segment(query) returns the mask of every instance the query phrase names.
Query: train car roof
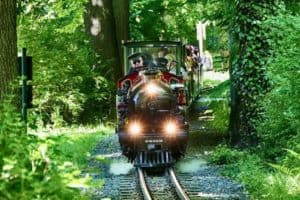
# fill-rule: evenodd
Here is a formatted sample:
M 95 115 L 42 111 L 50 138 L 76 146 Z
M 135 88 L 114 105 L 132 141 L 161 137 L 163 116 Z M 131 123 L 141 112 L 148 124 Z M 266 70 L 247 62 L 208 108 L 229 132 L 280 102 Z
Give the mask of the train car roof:
M 128 47 L 162 47 L 166 46 L 170 47 L 175 46 L 173 47 L 180 46 L 181 46 L 182 43 L 179 41 L 122 41 L 122 45 Z

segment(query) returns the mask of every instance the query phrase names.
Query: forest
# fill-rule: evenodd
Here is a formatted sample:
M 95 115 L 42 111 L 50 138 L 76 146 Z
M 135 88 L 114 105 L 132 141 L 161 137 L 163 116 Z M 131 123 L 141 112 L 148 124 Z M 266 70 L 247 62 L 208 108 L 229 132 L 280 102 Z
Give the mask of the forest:
M 114 145 L 104 142 L 115 135 L 116 118 L 116 82 L 124 75 L 122 51 L 122 41 L 180 41 L 184 44 L 198 46 L 197 23 L 201 22 L 206 24 L 206 40 L 204 40 L 204 50 L 210 51 L 214 63 L 213 78 L 219 74 L 224 75 L 228 74 L 228 79 L 214 80 L 205 79 L 199 94 L 199 98 L 189 109 L 192 114 L 190 126 L 191 132 L 188 153 L 201 152 L 203 148 L 208 152 L 205 158 L 209 166 L 219 166 L 221 175 L 242 185 L 249 199 L 299 199 L 300 193 L 300 20 L 300 2 L 296 0 L 66 0 L 0 0 L 0 199 L 115 199 L 99 197 L 97 191 L 104 191 L 109 181 L 104 175 L 96 176 L 106 171 L 101 166 L 112 163 L 109 157 L 102 156 Z M 32 57 L 32 80 L 19 70 L 21 60 L 22 48 L 26 48 L 28 56 Z M 202 123 L 200 111 L 207 107 L 212 110 L 214 117 Z M 32 99 L 21 94 L 24 84 L 32 88 Z M 101 153 L 94 153 L 102 148 Z

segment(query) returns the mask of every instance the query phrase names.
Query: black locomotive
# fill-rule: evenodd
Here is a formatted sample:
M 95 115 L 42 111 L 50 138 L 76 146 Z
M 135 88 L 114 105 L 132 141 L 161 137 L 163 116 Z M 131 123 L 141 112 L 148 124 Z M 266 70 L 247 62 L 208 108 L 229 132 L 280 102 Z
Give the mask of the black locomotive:
M 137 166 L 144 167 L 155 167 L 172 165 L 178 159 L 185 154 L 188 137 L 188 124 L 186 121 L 186 113 L 187 101 L 186 96 L 192 96 L 188 92 L 189 84 L 184 81 L 181 70 L 183 58 L 181 42 L 159 42 L 128 42 L 123 44 L 124 62 L 124 72 L 126 75 L 118 81 L 117 97 L 116 101 L 117 119 L 118 119 L 116 131 L 118 135 L 122 153 Z

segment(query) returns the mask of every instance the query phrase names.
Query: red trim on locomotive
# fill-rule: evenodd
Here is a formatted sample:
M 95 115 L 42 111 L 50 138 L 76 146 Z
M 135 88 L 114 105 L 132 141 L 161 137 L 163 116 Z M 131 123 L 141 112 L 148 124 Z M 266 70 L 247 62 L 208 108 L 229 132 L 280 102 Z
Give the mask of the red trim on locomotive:
M 167 82 L 165 83 L 171 84 L 171 80 L 174 79 L 172 80 L 179 81 L 177 82 L 183 84 L 183 77 L 179 76 L 176 75 L 168 72 L 163 72 L 162 81 Z
M 142 78 L 138 71 L 133 73 L 128 75 L 127 75 L 118 81 L 118 89 L 122 89 L 122 86 L 123 82 L 128 81 L 130 81 L 130 86 L 131 88 L 135 86 L 136 84 L 142 80 Z M 179 84 L 183 84 L 184 82 L 184 80 L 182 76 L 178 76 L 174 74 L 167 72 L 163 72 L 161 78 L 162 81 L 170 85 L 172 81 L 173 80 L 174 80 Z M 184 88 L 180 88 L 178 89 L 177 98 L 177 104 L 181 106 L 182 106 L 186 105 L 186 98 L 184 92 Z M 127 107 L 125 103 L 125 105 L 122 104 L 118 104 L 118 108 L 125 107 Z
M 119 80 L 118 81 L 118 89 L 122 89 L 122 83 L 128 80 L 130 81 L 130 83 L 131 87 L 137 84 L 141 79 L 140 74 L 139 76 L 139 72 L 134 72 L 134 73 L 127 75 L 121 79 Z

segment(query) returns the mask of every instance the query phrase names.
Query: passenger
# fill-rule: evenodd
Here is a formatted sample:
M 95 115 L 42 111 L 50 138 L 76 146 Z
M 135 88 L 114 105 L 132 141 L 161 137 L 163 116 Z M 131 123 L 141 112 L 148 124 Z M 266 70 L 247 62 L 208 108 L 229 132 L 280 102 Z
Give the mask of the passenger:
M 203 60 L 203 69 L 207 71 L 212 71 L 213 69 L 213 61 L 212 56 L 209 51 L 206 50 L 204 53 Z
M 162 49 L 161 47 L 158 53 L 158 57 L 160 58 L 163 58 L 167 55 L 168 51 L 168 49 L 164 47 Z
M 176 69 L 177 63 L 174 55 L 172 54 L 168 54 L 164 57 L 168 60 L 167 67 L 168 71 L 172 73 L 176 74 Z
M 158 57 L 155 60 L 157 66 L 162 68 L 166 68 L 168 63 L 168 61 L 165 57 L 168 52 L 167 48 L 161 48 L 158 53 Z
M 171 61 L 169 61 L 168 65 L 168 69 L 170 73 L 176 74 L 176 72 L 177 62 L 173 60 Z
M 185 65 L 187 69 L 188 72 L 195 72 L 198 67 L 198 59 L 197 54 L 196 56 L 197 51 L 192 45 L 188 45 L 187 47 L 186 45 L 186 53 L 187 55 L 185 61 Z

